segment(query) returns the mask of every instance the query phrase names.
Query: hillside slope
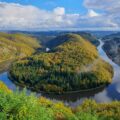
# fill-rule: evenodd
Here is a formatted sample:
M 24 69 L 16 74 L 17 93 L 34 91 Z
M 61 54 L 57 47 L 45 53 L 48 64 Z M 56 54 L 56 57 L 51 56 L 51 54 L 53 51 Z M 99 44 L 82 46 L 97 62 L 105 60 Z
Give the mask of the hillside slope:
M 61 102 L 53 102 L 47 99 L 42 97 L 38 98 L 32 95 L 26 95 L 25 91 L 21 92 L 13 92 L 6 87 L 1 81 L 0 84 L 0 119 L 3 120 L 119 120 L 120 116 L 119 112 L 120 110 L 120 102 L 114 101 L 116 102 L 109 103 L 105 103 L 99 104 L 94 101 L 90 100 L 88 100 L 84 101 L 84 103 L 76 108 L 73 108 L 66 106 Z
M 92 43 L 93 45 L 98 46 L 100 44 L 96 36 L 91 33 L 87 32 L 77 32 L 75 33 L 81 36 L 85 39 Z
M 63 41 L 61 42 L 56 44 L 50 52 L 46 53 L 44 52 L 37 55 L 35 55 L 24 60 L 19 61 L 13 64 L 11 70 L 10 69 L 11 78 L 12 76 L 14 82 L 23 86 L 26 86 L 37 91 L 58 92 L 72 91 L 88 89 L 93 88 L 110 83 L 112 78 L 112 70 L 111 66 L 99 58 L 99 56 L 96 47 L 94 46 L 89 42 L 80 36 L 76 34 L 68 34 L 61 36 L 58 40 Z
M 103 40 L 105 43 L 103 47 L 103 48 L 106 52 L 107 54 L 110 58 L 111 59 L 117 64 L 120 65 L 120 33 L 115 33 L 117 34 L 112 34 L 107 36 L 103 38 Z
M 57 36 L 53 38 L 52 36 L 51 39 L 46 42 L 45 45 L 50 48 L 54 47 L 60 44 L 65 41 L 66 41 L 67 38 L 63 36 L 67 34 L 67 31 L 66 33 L 62 32 L 61 34 L 60 32 L 58 36 L 57 34 Z M 68 31 L 68 34 L 77 34 L 81 36 L 85 39 L 92 43 L 93 45 L 98 46 L 99 44 L 99 42 L 96 37 L 90 34 L 91 33 L 83 32 L 73 32 L 69 33 Z
M 23 34 L 19 34 L 15 33 L 17 34 L 0 33 L 0 62 L 8 60 L 8 59 L 12 59 L 19 56 L 21 58 L 31 55 L 35 50 L 36 48 L 40 47 L 39 44 L 36 39 Z

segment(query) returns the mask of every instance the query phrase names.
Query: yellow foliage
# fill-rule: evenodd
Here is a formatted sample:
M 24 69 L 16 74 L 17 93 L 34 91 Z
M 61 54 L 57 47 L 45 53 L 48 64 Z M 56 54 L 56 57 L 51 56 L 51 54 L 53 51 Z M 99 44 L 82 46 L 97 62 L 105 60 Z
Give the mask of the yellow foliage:
M 53 105 L 53 102 L 49 100 L 44 97 L 41 96 L 38 100 L 38 103 L 39 101 L 40 105 L 49 106 Z
M 70 107 L 65 106 L 62 102 L 59 102 L 55 103 L 50 100 L 47 99 L 43 97 L 40 97 L 38 100 L 39 104 L 48 108 L 51 108 L 53 110 L 55 118 L 55 120 L 66 120 L 67 117 L 69 117 L 73 116 L 73 113 Z
M 64 115 L 64 117 L 67 116 L 72 116 L 73 114 L 71 108 L 65 106 L 62 102 L 57 102 L 59 103 L 54 104 L 53 109 L 56 113 L 57 111 L 57 117 L 59 115 L 61 115 L 61 117 Z M 59 116 L 59 117 L 60 117 L 60 116 Z
M 103 85 L 107 85 L 111 82 L 113 73 L 112 71 L 112 67 L 101 59 L 98 54 L 96 47 L 86 40 L 80 36 L 75 34 L 68 34 L 62 37 L 62 40 L 67 39 L 67 40 L 57 46 L 49 52 L 48 53 L 44 52 L 40 52 L 39 54 L 34 55 L 28 59 L 27 60 L 28 64 L 24 64 L 24 60 L 19 61 L 18 65 L 15 63 L 13 67 L 11 69 L 11 76 L 18 79 L 18 85 L 21 80 L 25 85 L 26 81 L 29 81 L 29 87 L 35 87 L 36 92 L 37 91 L 42 90 L 48 92 L 53 92 L 62 93 L 66 91 L 74 91 L 88 89 L 94 88 Z M 27 53 L 26 51 L 26 54 L 30 54 L 29 52 Z
M 96 102 L 92 100 L 88 99 L 86 99 L 80 107 L 81 108 L 77 108 L 80 109 L 82 111 L 91 111 L 91 110 L 96 108 L 97 106 Z
M 7 93 L 11 93 L 12 91 L 9 89 L 7 87 L 4 83 L 0 81 L 0 90 L 7 92 Z
M 60 112 L 56 112 L 55 115 L 55 119 L 58 120 L 65 120 L 65 118 L 64 114 Z
M 18 56 L 21 58 L 26 57 L 30 55 L 35 52 L 35 49 L 39 47 L 41 47 L 35 38 L 33 38 L 23 34 L 12 34 L 4 33 L 0 33 L 0 61 L 7 60 L 5 59 L 10 59 L 11 57 L 14 58 Z

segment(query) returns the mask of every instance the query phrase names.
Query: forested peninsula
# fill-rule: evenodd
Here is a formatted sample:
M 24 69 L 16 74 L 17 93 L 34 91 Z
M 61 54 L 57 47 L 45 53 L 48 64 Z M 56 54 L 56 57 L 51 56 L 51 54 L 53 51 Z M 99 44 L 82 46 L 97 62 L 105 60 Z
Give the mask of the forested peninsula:
M 41 52 L 31 56 L 25 59 L 20 60 L 12 64 L 11 68 L 10 69 L 10 76 L 13 81 L 14 82 L 19 85 L 25 87 L 29 88 L 38 92 L 43 91 L 48 92 L 52 92 L 61 93 L 69 91 L 76 91 L 90 89 L 98 87 L 102 85 L 107 85 L 111 82 L 113 74 L 112 67 L 107 63 L 100 58 L 98 53 L 96 47 L 93 45 L 87 40 L 79 35 L 75 34 L 67 34 L 56 37 L 56 40 L 59 40 L 54 42 L 54 46 L 52 46 L 48 52 Z

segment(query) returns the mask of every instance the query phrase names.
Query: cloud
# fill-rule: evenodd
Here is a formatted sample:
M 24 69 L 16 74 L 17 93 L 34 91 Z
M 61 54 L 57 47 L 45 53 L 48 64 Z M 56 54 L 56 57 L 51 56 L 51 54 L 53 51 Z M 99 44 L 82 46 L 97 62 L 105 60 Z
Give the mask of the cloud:
M 84 0 L 84 6 L 88 9 L 97 10 L 103 12 L 101 13 L 105 13 L 100 17 L 102 23 L 103 20 L 103 22 L 106 21 L 106 24 L 110 24 L 110 26 L 117 29 L 120 28 L 120 12 L 119 14 L 120 8 L 120 0 L 91 0 L 93 1 L 89 0 Z
M 85 15 L 69 13 L 70 14 L 66 13 L 66 11 L 64 7 L 57 7 L 55 8 L 51 11 L 44 10 L 31 5 L 23 5 L 14 3 L 0 2 L 0 29 L 3 30 L 46 30 L 65 29 L 63 30 L 70 29 L 78 29 L 82 30 L 91 29 L 95 30 L 98 29 L 102 30 L 103 29 L 118 29 L 120 26 L 120 16 L 118 10 L 120 10 L 120 2 L 117 0 L 105 0 L 107 1 L 101 0 L 102 1 L 96 0 L 84 0 L 84 5 L 88 11 Z M 98 11 L 102 11 L 103 12 L 98 12 Z M 116 3 L 113 1 L 117 1 Z
M 89 0 L 84 0 L 84 4 L 85 6 L 86 7 L 90 9 L 100 9 L 107 12 L 112 13 L 114 11 L 118 13 L 118 10 L 120 10 L 120 1 L 118 0 L 91 0 L 93 1 Z
M 99 16 L 99 14 L 93 10 L 91 9 L 89 10 L 88 11 L 88 17 L 95 17 Z
M 32 6 L 31 5 L 27 6 L 22 5 L 13 3 L 0 2 L 0 29 L 19 29 L 21 30 L 26 29 L 30 30 L 29 29 L 33 30 L 34 29 L 48 29 L 69 27 L 74 24 L 72 22 L 73 19 L 75 18 L 71 18 L 69 15 L 65 14 L 65 9 L 62 7 L 58 7 L 56 8 L 52 11 L 48 11 L 40 9 L 36 7 Z M 74 17 L 74 14 L 70 15 Z
M 57 15 L 64 15 L 65 13 L 65 8 L 61 7 L 58 7 L 54 9 L 54 13 Z

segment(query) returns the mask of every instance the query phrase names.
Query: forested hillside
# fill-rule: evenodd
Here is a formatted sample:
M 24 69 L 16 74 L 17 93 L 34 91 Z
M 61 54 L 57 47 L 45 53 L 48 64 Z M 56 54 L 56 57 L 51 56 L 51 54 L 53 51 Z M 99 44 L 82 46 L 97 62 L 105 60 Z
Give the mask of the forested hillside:
M 119 120 L 120 116 L 120 112 L 119 114 L 120 108 L 120 102 L 105 103 L 101 104 L 97 104 L 95 101 L 89 100 L 84 101 L 84 103 L 76 108 L 73 108 L 66 106 L 61 102 L 53 102 L 47 99 L 42 97 L 38 98 L 33 95 L 26 95 L 25 91 L 20 93 L 21 92 L 13 92 L 6 87 L 1 81 L 0 83 L 0 119 L 3 120 Z
M 103 38 L 103 40 L 105 43 L 103 47 L 103 48 L 106 52 L 107 54 L 110 58 L 111 59 L 116 63 L 119 65 L 120 65 L 120 33 L 115 33 L 117 34 L 112 34 L 107 36 Z
M 35 48 L 36 50 L 39 46 L 40 48 L 39 44 L 36 39 L 23 34 L 19 34 L 15 33 L 17 34 L 0 33 L 0 62 L 1 62 L 12 59 L 19 57 L 20 58 L 26 57 L 30 55 L 35 52 Z
M 87 32 L 77 32 L 75 33 L 81 36 L 85 39 L 86 39 L 94 45 L 97 46 L 100 44 L 96 36 L 91 33 Z
M 55 44 L 53 44 L 51 51 L 47 52 L 43 52 L 23 60 L 18 61 L 11 66 L 10 73 L 11 77 L 14 82 L 22 86 L 26 86 L 36 91 L 38 91 L 55 92 L 60 93 L 68 91 L 72 91 L 83 90 L 97 87 L 102 85 L 106 85 L 110 83 L 113 75 L 112 68 L 109 64 L 105 62 L 99 57 L 96 47 L 92 45 L 89 41 L 86 40 L 82 37 L 76 34 L 67 34 L 58 38 L 58 42 Z
M 60 42 L 59 39 L 60 41 L 60 37 L 66 34 L 71 34 L 69 33 L 77 34 L 81 36 L 85 39 L 86 39 L 96 46 L 100 45 L 99 44 L 99 42 L 95 36 L 88 32 L 75 32 L 65 31 L 61 32 L 63 31 L 56 32 L 58 31 L 55 31 L 51 32 L 35 32 L 31 33 L 33 32 L 28 33 L 26 33 L 35 37 L 40 41 L 43 46 L 50 47 L 54 46 L 56 43 Z

